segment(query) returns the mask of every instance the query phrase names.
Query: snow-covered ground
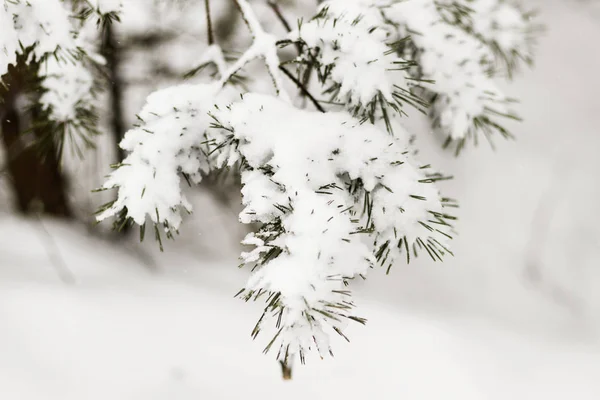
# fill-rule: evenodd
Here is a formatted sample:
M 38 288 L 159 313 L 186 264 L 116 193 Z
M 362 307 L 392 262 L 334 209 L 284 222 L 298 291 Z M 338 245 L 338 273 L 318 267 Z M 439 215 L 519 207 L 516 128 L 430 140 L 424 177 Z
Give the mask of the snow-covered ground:
M 535 70 L 527 72 L 506 90 L 522 101 L 520 110 L 526 122 L 514 126 L 517 142 L 499 142 L 495 153 L 484 144 L 456 159 L 440 150 L 433 138 L 421 138 L 423 159 L 433 160 L 439 168 L 457 177 L 446 189 L 461 202 L 459 236 L 454 247 L 456 257 L 440 265 L 426 260 L 393 269 L 390 276 L 375 270 L 358 289 L 359 314 L 369 320 L 367 326 L 350 326 L 351 344 L 335 341 L 335 358 L 322 361 L 309 358 L 307 367 L 296 366 L 292 382 L 283 382 L 274 355 L 261 355 L 263 342 L 251 342 L 250 331 L 260 313 L 257 307 L 232 298 L 244 282 L 247 272 L 236 268 L 239 233 L 231 233 L 235 217 L 213 205 L 208 197 L 196 197 L 196 217 L 185 225 L 181 236 L 161 255 L 153 244 L 113 243 L 88 233 L 84 228 L 51 221 L 25 220 L 0 212 L 0 400 L 49 400 L 322 399 L 521 399 L 600 399 L 600 216 L 594 210 L 600 202 L 599 115 L 600 58 L 594 50 L 600 37 L 600 19 L 567 1 L 538 0 L 548 31 L 541 43 Z M 75 279 L 75 284 L 63 284 L 58 276 Z
M 600 395 L 597 373 L 600 369 L 600 349 L 588 341 L 560 339 L 526 332 L 488 319 L 445 313 L 436 315 L 406 306 L 399 307 L 376 301 L 362 301 L 362 314 L 370 320 L 368 326 L 350 328 L 351 344 L 336 341 L 336 358 L 323 361 L 311 359 L 306 367 L 297 367 L 293 382 L 283 382 L 272 356 L 262 356 L 260 344 L 251 342 L 248 334 L 259 310 L 232 298 L 231 294 L 243 281 L 245 275 L 230 266 L 235 260 L 200 260 L 188 253 L 188 259 L 168 257 L 159 271 L 154 271 L 130 249 L 95 239 L 79 229 L 50 221 L 24 221 L 3 215 L 0 242 L 3 268 L 0 273 L 0 398 L 25 400 L 136 399 L 290 399 L 363 398 L 374 395 L 383 399 L 532 399 L 597 399 Z M 76 285 L 63 285 L 55 272 L 61 258 L 76 278 Z

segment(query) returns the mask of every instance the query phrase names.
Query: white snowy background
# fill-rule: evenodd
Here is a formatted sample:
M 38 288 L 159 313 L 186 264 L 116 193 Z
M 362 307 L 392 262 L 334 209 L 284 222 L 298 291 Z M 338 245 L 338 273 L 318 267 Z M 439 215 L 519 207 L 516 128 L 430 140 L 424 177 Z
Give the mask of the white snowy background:
M 181 235 L 161 254 L 154 243 L 112 242 L 92 234 L 83 227 L 49 220 L 21 219 L 8 212 L 5 186 L 0 203 L 0 399 L 23 400 L 346 399 L 557 399 L 600 400 L 600 214 L 596 211 L 600 201 L 600 97 L 600 57 L 597 50 L 600 33 L 600 10 L 594 2 L 533 0 L 547 29 L 539 45 L 535 68 L 519 76 L 505 91 L 521 99 L 520 112 L 526 121 L 512 126 L 516 142 L 496 141 L 496 152 L 483 143 L 456 158 L 441 149 L 433 135 L 420 135 L 422 156 L 456 178 L 444 186 L 445 191 L 461 201 L 459 233 L 454 245 L 455 257 L 439 264 L 424 258 L 417 263 L 393 268 L 390 275 L 374 270 L 367 281 L 359 284 L 356 296 L 360 314 L 369 320 L 367 327 L 352 326 L 348 333 L 352 343 L 334 342 L 335 358 L 322 361 L 311 357 L 306 366 L 295 366 L 293 381 L 283 382 L 274 355 L 261 355 L 262 346 L 251 341 L 250 331 L 259 315 L 259 308 L 232 298 L 245 281 L 247 271 L 237 269 L 241 233 L 235 213 L 218 206 L 206 192 L 195 195 L 195 215 L 185 223 Z M 74 276 L 75 285 L 64 285 L 58 275 Z M 424 131 L 424 122 L 414 118 L 410 123 Z

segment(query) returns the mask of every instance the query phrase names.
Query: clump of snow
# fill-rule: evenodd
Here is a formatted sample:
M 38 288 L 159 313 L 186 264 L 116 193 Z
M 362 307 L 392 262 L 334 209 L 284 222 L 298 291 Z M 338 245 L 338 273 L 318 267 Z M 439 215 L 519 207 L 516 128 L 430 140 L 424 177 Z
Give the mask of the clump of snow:
M 445 15 L 453 22 L 457 22 L 466 32 L 472 32 L 487 44 L 495 53 L 496 58 L 505 62 L 509 73 L 516 67 L 519 59 L 530 63 L 533 57 L 534 32 L 537 28 L 531 21 L 530 15 L 522 11 L 515 3 L 504 0 L 488 0 L 468 1 L 462 0 L 457 3 L 467 10 L 459 15 Z M 453 3 L 447 0 L 445 2 L 451 7 L 456 7 L 456 1 Z
M 112 172 L 103 187 L 108 188 L 119 187 L 117 201 L 98 218 L 103 219 L 110 217 L 126 207 L 129 215 L 137 224 L 143 225 L 148 215 L 154 223 L 162 224 L 168 229 L 177 230 L 181 222 L 180 209 L 191 211 L 191 207 L 180 188 L 182 172 L 194 183 L 200 183 L 203 172 L 208 172 L 208 146 L 209 140 L 205 132 L 212 120 L 208 113 L 221 96 L 227 95 L 218 84 L 185 84 L 156 91 L 148 97 L 146 104 L 138 116 L 140 124 L 127 132 L 120 146 L 131 154 L 124 160 L 121 167 Z
M 426 174 L 411 165 L 399 143 L 385 132 L 370 124 L 362 124 L 345 113 L 319 113 L 297 109 L 283 101 L 265 95 L 247 94 L 242 100 L 213 114 L 239 155 L 226 161 L 230 164 L 242 159 L 243 203 L 245 207 L 240 216 L 242 223 L 261 222 L 263 228 L 247 237 L 245 243 L 256 246 L 255 250 L 243 255 L 245 263 L 254 263 L 261 258 L 258 268 L 246 285 L 246 298 L 266 294 L 268 304 L 255 332 L 271 317 L 277 321 L 275 338 L 269 347 L 277 343 L 281 359 L 316 348 L 322 356 L 329 351 L 328 326 L 341 334 L 346 319 L 361 320 L 350 313 L 353 307 L 349 291 L 345 288 L 347 281 L 359 275 L 364 275 L 376 261 L 376 243 L 394 242 L 394 247 L 402 237 L 410 247 L 422 237 L 438 236 L 441 242 L 446 235 L 439 232 L 431 233 L 420 221 L 431 219 L 431 212 L 442 212 L 443 206 L 435 186 L 426 181 Z M 366 202 L 368 211 L 362 210 Z M 271 252 L 277 255 L 263 256 Z M 392 262 L 394 254 L 387 261 Z
M 74 121 L 78 119 L 77 112 L 78 108 L 86 105 L 93 104 L 94 100 L 93 92 L 94 78 L 90 71 L 79 61 L 71 61 L 61 62 L 53 58 L 49 58 L 43 65 L 42 73 L 44 77 L 43 87 L 47 90 L 40 98 L 40 102 L 44 107 L 50 111 L 50 118 L 54 121 Z
M 74 38 L 71 32 L 72 25 L 69 19 L 69 13 L 63 2 L 59 0 L 31 0 L 25 1 L 19 0 L 15 2 L 11 1 L 5 1 L 9 11 L 14 16 L 14 24 L 13 28 L 16 32 L 20 41 L 25 48 L 35 45 L 33 53 L 37 59 L 41 59 L 62 49 L 62 56 L 73 56 L 69 52 L 76 51 Z M 9 25 L 5 29 L 10 29 Z
M 515 68 L 519 59 L 531 60 L 532 28 L 525 13 L 511 4 L 500 0 L 461 1 L 409 0 L 399 2 L 358 0 L 348 1 L 330 0 L 323 3 L 322 8 L 335 20 L 358 21 L 363 19 L 371 32 L 382 31 L 388 33 L 388 40 L 398 40 L 411 36 L 401 56 L 418 64 L 418 68 L 411 69 L 412 78 L 417 79 L 417 84 L 435 95 L 431 114 L 435 125 L 451 139 L 459 140 L 481 131 L 487 135 L 494 130 L 505 132 L 492 118 L 500 116 L 512 117 L 511 102 L 499 89 L 493 79 L 498 65 L 505 63 L 509 71 Z M 361 46 L 361 51 L 366 52 L 374 47 Z
M 32 48 L 28 62 L 35 61 L 40 63 L 41 86 L 44 92 L 40 99 L 43 108 L 49 111 L 50 119 L 58 123 L 71 123 L 78 129 L 85 125 L 87 121 L 81 121 L 79 115 L 81 110 L 87 113 L 94 109 L 94 100 L 93 91 L 94 77 L 84 59 L 102 61 L 92 43 L 95 38 L 90 35 L 90 24 L 73 17 L 65 2 L 58 0 L 17 0 L 13 1 L 4 1 L 0 11 L 0 76 L 7 71 L 8 64 L 15 63 L 17 54 L 23 49 Z
M 318 64 L 320 81 L 328 87 L 327 92 L 331 93 L 333 101 L 342 104 L 355 115 L 361 117 L 372 114 L 373 110 L 392 105 L 390 113 L 398 112 L 402 105 L 399 99 L 398 90 L 408 93 L 407 72 L 407 62 L 398 56 L 386 43 L 390 35 L 386 27 L 374 18 L 371 13 L 359 13 L 360 7 L 351 7 L 343 10 L 338 14 L 329 10 L 330 5 L 335 10 L 341 9 L 334 4 L 325 3 L 318 15 L 308 22 L 300 24 L 299 28 L 288 35 L 291 40 L 302 43 L 306 47 L 296 61 L 302 64 Z M 374 6 L 367 10 L 377 10 Z

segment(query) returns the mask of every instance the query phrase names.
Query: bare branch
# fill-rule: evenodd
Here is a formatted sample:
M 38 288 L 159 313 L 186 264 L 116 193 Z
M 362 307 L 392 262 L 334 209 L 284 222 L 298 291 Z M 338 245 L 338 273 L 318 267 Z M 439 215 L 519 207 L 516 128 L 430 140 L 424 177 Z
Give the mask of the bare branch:
M 205 12 L 206 14 L 207 26 L 208 42 L 209 46 L 213 45 L 215 42 L 213 29 L 211 16 L 210 5 L 210 0 L 205 0 Z
M 286 76 L 292 80 L 305 96 L 309 98 L 314 105 L 320 112 L 325 113 L 325 111 L 319 103 L 303 84 L 290 72 L 283 66 L 278 67 Z
M 269 6 L 273 11 L 282 24 L 288 33 L 292 30 L 291 26 L 283 14 L 279 6 L 275 1 L 271 0 L 267 2 Z

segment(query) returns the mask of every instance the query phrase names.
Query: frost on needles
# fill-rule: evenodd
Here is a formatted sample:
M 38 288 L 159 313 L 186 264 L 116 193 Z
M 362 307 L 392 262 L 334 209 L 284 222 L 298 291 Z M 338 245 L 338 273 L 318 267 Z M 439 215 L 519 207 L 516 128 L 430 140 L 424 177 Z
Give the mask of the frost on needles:
M 153 225 L 156 238 L 173 237 L 182 222 L 182 212 L 191 212 L 191 205 L 181 191 L 182 181 L 199 184 L 204 173 L 225 168 L 236 168 L 241 173 L 243 210 L 239 221 L 259 227 L 242 241 L 250 248 L 240 256 L 244 265 L 251 265 L 254 272 L 238 296 L 246 300 L 264 300 L 265 308 L 251 334 L 268 331 L 265 352 L 273 348 L 282 362 L 314 350 L 322 356 L 331 352 L 329 337 L 331 331 L 343 336 L 347 321 L 365 322 L 355 311 L 349 284 L 357 277 L 364 277 L 375 264 L 387 269 L 422 252 L 439 261 L 448 254 L 454 217 L 447 210 L 457 204 L 439 193 L 435 182 L 447 178 L 414 159 L 411 137 L 399 121 L 408 106 L 424 111 L 432 100 L 429 112 L 436 126 L 452 140 L 460 142 L 480 132 L 488 136 L 492 130 L 505 131 L 494 118 L 512 115 L 507 107 L 509 100 L 495 86 L 491 74 L 502 68 L 512 71 L 520 60 L 530 61 L 529 17 L 505 0 L 410 0 L 401 2 L 380 0 L 324 1 L 311 20 L 299 23 L 297 29 L 278 39 L 265 31 L 247 0 L 235 0 L 254 40 L 248 50 L 229 65 L 217 44 L 211 44 L 201 62 L 215 64 L 218 76 L 210 83 L 187 83 L 152 93 L 138 116 L 138 124 L 127 133 L 121 145 L 130 155 L 109 175 L 103 189 L 118 189 L 117 199 L 103 207 L 98 219 L 120 216 L 120 223 L 139 223 L 143 238 L 147 222 Z M 274 95 L 242 90 L 232 80 L 253 59 L 264 62 Z M 294 44 L 299 55 L 281 62 L 277 49 Z M 313 100 L 313 105 L 301 109 L 294 89 Z M 321 93 L 330 96 L 330 102 L 318 102 Z M 320 94 L 309 93 L 316 87 Z

